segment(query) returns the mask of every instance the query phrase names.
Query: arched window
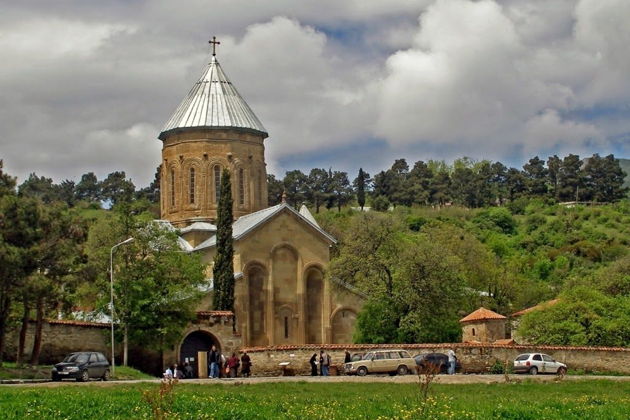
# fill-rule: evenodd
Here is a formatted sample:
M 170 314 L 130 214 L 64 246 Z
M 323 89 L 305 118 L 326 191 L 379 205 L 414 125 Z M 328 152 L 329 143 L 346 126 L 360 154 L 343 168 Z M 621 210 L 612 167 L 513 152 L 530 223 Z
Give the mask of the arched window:
M 171 168 L 170 175 L 170 196 L 171 206 L 174 207 L 175 205 L 175 170 Z
M 189 186 L 189 202 L 192 204 L 196 203 L 195 202 L 195 170 L 194 168 L 190 168 L 189 175 L 190 175 Z
M 241 167 L 238 172 L 239 174 L 239 203 L 240 205 L 244 205 L 245 197 L 245 188 L 244 175 L 244 171 Z
M 215 202 L 218 203 L 220 198 L 221 180 L 221 168 L 219 165 L 215 165 L 213 171 L 214 171 L 214 175 L 215 197 Z

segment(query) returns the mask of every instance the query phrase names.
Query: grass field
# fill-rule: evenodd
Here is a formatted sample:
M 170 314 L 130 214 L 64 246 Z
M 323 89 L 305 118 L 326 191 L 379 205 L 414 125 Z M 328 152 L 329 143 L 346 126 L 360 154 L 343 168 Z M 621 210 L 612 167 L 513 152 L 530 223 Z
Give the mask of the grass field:
M 420 399 L 417 385 L 410 384 L 304 383 L 290 383 L 258 384 L 235 386 L 212 384 L 178 384 L 174 388 L 172 401 L 167 398 L 160 400 L 169 412 L 164 418 L 191 419 L 459 419 L 627 419 L 630 412 L 630 383 L 609 381 L 580 381 L 582 382 L 449 385 L 433 385 L 428 399 L 424 402 Z M 144 400 L 143 391 L 158 396 L 159 385 L 146 383 L 129 385 L 38 387 L 4 387 L 0 389 L 0 412 L 4 419 L 36 418 L 41 419 L 153 419 L 152 407 Z

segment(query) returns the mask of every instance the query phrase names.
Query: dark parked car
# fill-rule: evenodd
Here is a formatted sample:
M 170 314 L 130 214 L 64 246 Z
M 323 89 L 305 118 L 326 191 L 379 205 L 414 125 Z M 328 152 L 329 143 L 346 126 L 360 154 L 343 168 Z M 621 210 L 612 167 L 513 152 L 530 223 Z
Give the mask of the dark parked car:
M 101 352 L 76 352 L 68 355 L 62 362 L 55 365 L 52 370 L 52 381 L 59 381 L 65 378 L 72 378 L 78 381 L 87 381 L 91 378 L 98 378 L 107 381 L 110 377 L 110 366 L 108 361 Z
M 419 354 L 414 357 L 415 361 L 419 368 L 420 372 L 425 372 L 430 366 L 434 366 L 438 368 L 438 373 L 446 373 L 448 370 L 448 355 L 441 353 L 430 353 L 428 354 Z M 456 372 L 461 372 L 461 365 L 459 361 L 456 361 Z

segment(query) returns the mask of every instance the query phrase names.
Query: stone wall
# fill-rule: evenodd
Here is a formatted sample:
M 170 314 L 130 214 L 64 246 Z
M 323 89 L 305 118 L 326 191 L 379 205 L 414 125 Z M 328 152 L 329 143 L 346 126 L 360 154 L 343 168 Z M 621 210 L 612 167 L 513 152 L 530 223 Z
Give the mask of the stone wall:
M 453 348 L 462 366 L 462 373 L 478 373 L 487 372 L 497 362 L 502 364 L 507 360 L 510 364 L 520 353 L 535 352 L 546 353 L 568 366 L 569 370 L 574 369 L 603 372 L 609 371 L 630 374 L 630 348 L 580 347 L 550 346 L 508 345 L 465 343 L 456 343 L 454 344 L 416 344 L 376 345 L 315 345 L 264 347 L 246 349 L 252 360 L 252 375 L 257 376 L 282 375 L 282 369 L 278 364 L 282 362 L 290 362 L 289 368 L 298 375 L 308 375 L 310 371 L 309 360 L 312 354 L 323 349 L 331 356 L 333 365 L 342 366 L 344 358 L 344 350 L 348 349 L 352 353 L 362 353 L 375 349 L 397 348 L 406 350 L 412 355 L 436 352 L 445 353 L 449 348 Z
M 42 327 L 42 336 L 40 364 L 51 364 L 60 362 L 68 353 L 79 351 L 95 351 L 102 352 L 109 360 L 111 356 L 111 350 L 108 337 L 110 324 L 75 321 L 50 320 L 45 322 Z M 5 353 L 7 360 L 16 360 L 19 330 L 12 330 L 7 337 Z M 32 350 L 35 330 L 35 322 L 31 321 L 28 326 L 25 347 L 26 361 L 29 357 Z

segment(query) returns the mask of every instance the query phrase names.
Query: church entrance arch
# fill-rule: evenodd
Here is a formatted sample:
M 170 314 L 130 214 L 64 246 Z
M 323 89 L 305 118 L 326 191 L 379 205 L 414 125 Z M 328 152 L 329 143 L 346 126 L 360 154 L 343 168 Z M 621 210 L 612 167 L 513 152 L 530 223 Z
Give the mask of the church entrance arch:
M 180 363 L 189 362 L 193 368 L 194 376 L 197 377 L 198 367 L 198 352 L 203 351 L 209 351 L 212 345 L 215 345 L 218 350 L 221 350 L 221 345 L 218 339 L 212 334 L 206 331 L 200 330 L 196 330 L 187 335 L 180 346 Z
M 322 306 L 324 301 L 323 296 L 323 273 L 318 267 L 311 267 L 306 274 L 306 342 L 310 344 L 318 344 L 323 342 L 322 337 Z
M 332 330 L 332 343 L 337 344 L 347 344 L 352 343 L 352 338 L 356 321 L 357 314 L 354 310 L 346 308 L 341 308 L 334 313 L 331 324 Z

